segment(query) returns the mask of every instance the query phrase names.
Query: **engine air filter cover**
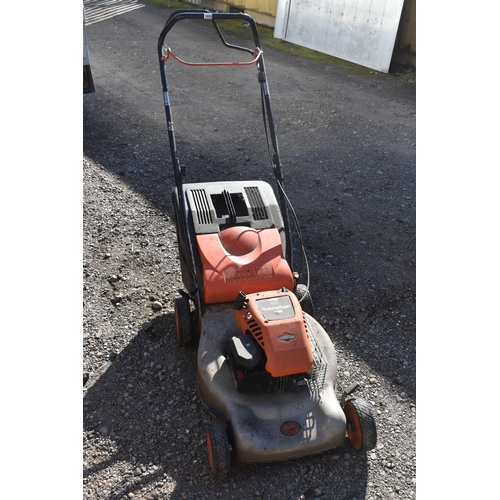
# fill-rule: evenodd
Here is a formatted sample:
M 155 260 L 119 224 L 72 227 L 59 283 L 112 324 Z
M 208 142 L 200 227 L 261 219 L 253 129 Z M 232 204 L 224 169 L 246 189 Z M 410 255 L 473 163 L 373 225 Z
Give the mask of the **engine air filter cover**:
M 276 291 L 260 292 L 247 295 L 242 308 L 235 311 L 235 319 L 242 332 L 251 333 L 264 350 L 267 358 L 265 369 L 274 377 L 279 377 L 307 372 L 312 369 L 313 359 L 313 354 L 306 321 L 297 297 L 292 292 L 288 291 Z

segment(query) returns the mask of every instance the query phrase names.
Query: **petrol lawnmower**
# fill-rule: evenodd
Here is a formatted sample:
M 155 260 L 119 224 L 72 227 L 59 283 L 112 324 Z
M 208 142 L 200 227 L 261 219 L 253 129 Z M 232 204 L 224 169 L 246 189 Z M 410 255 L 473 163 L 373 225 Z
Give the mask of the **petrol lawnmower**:
M 335 349 L 327 333 L 314 318 L 313 304 L 308 288 L 308 267 L 297 217 L 285 192 L 262 47 L 256 24 L 250 15 L 242 13 L 214 13 L 207 10 L 180 9 L 173 12 L 165 23 L 158 40 L 158 53 L 175 186 L 172 196 L 182 277 L 185 288 L 175 302 L 174 310 L 177 340 L 181 346 L 197 346 L 197 386 L 200 399 L 214 419 L 205 429 L 209 462 L 214 478 L 225 479 L 233 465 L 284 460 L 322 452 L 351 443 L 357 451 L 375 448 L 377 436 L 374 418 L 366 401 L 352 396 L 359 384 L 351 384 L 337 400 L 337 362 Z M 229 66 L 256 65 L 266 134 L 278 197 L 269 183 L 257 180 L 186 183 L 183 178 L 187 174 L 178 157 L 165 67 L 169 58 L 191 66 Z M 224 47 L 249 54 L 246 61 L 190 63 L 178 58 L 165 43 L 166 34 L 181 20 L 203 20 L 213 25 Z M 238 46 L 226 42 L 218 23 L 219 19 L 243 23 L 252 29 L 254 48 Z M 301 267 L 307 270 L 307 285 L 293 266 L 292 223 L 299 242 Z

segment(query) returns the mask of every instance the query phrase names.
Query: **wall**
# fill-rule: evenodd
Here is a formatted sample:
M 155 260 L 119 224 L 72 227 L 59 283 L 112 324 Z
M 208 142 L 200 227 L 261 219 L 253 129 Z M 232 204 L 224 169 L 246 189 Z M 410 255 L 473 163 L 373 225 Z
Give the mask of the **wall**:
M 238 8 L 243 10 L 254 18 L 258 24 L 264 25 L 270 27 L 275 27 L 278 0 L 183 0 L 187 3 L 189 3 L 213 10 L 228 12 Z M 404 0 L 404 3 L 393 55 L 393 62 L 416 67 L 416 0 Z
M 278 0 L 184 0 L 186 3 L 190 3 L 196 5 L 200 5 L 200 1 L 203 7 L 212 10 L 217 10 L 222 12 L 226 12 L 242 10 L 252 16 L 257 23 L 269 27 L 274 27 L 275 23 L 275 19 Z

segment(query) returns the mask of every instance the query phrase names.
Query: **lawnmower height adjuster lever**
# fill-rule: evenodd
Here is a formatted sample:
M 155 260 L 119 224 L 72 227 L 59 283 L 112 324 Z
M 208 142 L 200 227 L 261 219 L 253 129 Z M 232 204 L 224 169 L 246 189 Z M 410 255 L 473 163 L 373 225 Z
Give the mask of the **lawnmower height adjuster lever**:
M 345 404 L 347 397 L 358 389 L 359 389 L 360 384 L 358 382 L 354 382 L 348 387 L 343 392 L 341 397 L 340 406 L 343 408 Z
M 233 309 L 236 310 L 241 310 L 243 307 L 246 301 L 246 295 L 244 292 L 240 291 L 233 305 Z
M 182 289 L 178 289 L 178 293 L 183 297 L 187 298 L 185 299 L 193 300 L 193 296 L 197 293 L 198 289 L 196 285 L 192 284 L 189 288 L 189 293 Z

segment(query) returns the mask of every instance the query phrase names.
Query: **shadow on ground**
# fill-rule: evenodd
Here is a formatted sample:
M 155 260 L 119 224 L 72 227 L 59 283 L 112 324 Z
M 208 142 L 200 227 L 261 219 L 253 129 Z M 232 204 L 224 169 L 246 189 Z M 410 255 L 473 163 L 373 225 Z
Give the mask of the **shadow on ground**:
M 363 498 L 366 487 L 367 467 L 366 455 L 355 451 L 349 446 L 315 456 L 277 463 L 249 465 L 234 469 L 230 477 L 222 484 L 214 481 L 209 472 L 205 438 L 205 426 L 211 418 L 199 402 L 193 382 L 196 369 L 195 352 L 178 347 L 166 349 L 165 343 L 175 342 L 172 314 L 166 314 L 156 318 L 147 332 L 140 330 L 122 352 L 112 359 L 106 371 L 96 380 L 87 381 L 84 399 L 84 427 L 90 448 L 93 441 L 106 459 L 93 467 L 84 469 L 84 479 L 104 474 L 110 464 L 119 464 L 122 469 L 120 477 L 108 492 L 100 491 L 100 497 L 112 500 L 120 500 L 130 493 L 137 494 L 144 486 L 153 487 L 159 498 L 168 493 L 170 498 L 201 498 L 199 491 L 202 486 L 206 498 L 232 498 L 240 500 L 254 498 L 257 494 L 262 498 L 280 499 L 297 498 L 302 494 L 313 499 L 319 487 L 328 498 Z M 318 468 L 330 472 L 328 486 L 315 484 L 314 475 Z M 177 429 L 171 422 L 183 422 Z M 181 387 L 174 391 L 171 387 Z

